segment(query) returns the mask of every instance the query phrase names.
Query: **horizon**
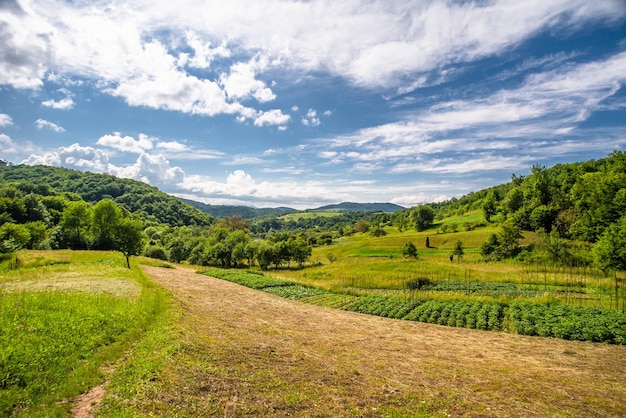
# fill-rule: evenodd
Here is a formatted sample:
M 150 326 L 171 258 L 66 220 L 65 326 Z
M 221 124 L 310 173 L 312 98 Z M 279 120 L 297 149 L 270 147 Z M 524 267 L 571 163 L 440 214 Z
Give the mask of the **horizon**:
M 604 158 L 612 151 L 626 149 L 626 4 L 621 0 L 528 2 L 521 4 L 499 1 L 489 3 L 420 1 L 399 2 L 350 0 L 345 2 L 264 0 L 253 4 L 237 0 L 228 3 L 187 0 L 178 3 L 131 0 L 122 4 L 111 1 L 71 3 L 60 0 L 10 0 L 0 4 L 0 157 L 14 164 L 43 164 L 109 174 L 142 181 L 167 193 L 206 204 L 304 210 L 338 203 L 392 203 L 405 207 L 444 201 L 508 182 L 512 174 L 528 175 L 533 164 L 548 166 Z

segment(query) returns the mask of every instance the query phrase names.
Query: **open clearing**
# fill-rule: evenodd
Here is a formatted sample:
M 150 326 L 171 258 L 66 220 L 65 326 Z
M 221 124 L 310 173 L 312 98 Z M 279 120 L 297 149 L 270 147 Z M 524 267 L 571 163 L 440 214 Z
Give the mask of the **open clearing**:
M 626 416 L 626 383 L 622 375 L 626 369 L 626 347 L 567 341 L 454 328 L 375 317 L 308 305 L 198 274 L 188 268 L 167 269 L 145 266 L 145 271 L 156 282 L 172 292 L 182 311 L 179 317 L 180 349 L 168 359 L 166 369 L 151 385 L 152 396 L 136 401 L 135 410 L 147 414 L 175 414 L 179 416 L 571 416 Z

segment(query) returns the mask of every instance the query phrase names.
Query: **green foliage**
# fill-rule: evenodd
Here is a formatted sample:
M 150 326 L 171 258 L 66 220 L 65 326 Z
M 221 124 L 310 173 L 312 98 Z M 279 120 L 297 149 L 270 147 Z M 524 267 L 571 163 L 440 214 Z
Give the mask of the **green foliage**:
M 465 254 L 464 250 L 463 243 L 461 240 L 457 240 L 456 242 L 453 250 L 452 253 L 453 256 L 457 256 L 457 258 L 459 261 L 464 254 Z
M 605 271 L 612 270 L 626 270 L 626 216 L 623 216 L 618 222 L 608 227 L 595 246 L 594 251 L 595 260 L 597 267 Z
M 128 218 L 120 219 L 112 232 L 114 237 L 112 237 L 114 248 L 123 253 L 126 259 L 127 267 L 130 268 L 130 264 L 129 259 L 131 255 L 139 255 L 143 248 L 144 243 L 143 238 L 143 225 L 141 221 Z
M 27 247 L 31 239 L 31 236 L 29 230 L 26 226 L 10 223 L 4 223 L 0 228 L 0 253 L 7 253 L 16 251 Z
M 410 213 L 410 217 L 413 224 L 418 232 L 427 229 L 431 225 L 434 220 L 434 212 L 431 206 L 427 205 L 422 205 L 412 209 Z
M 263 274 L 238 270 L 231 270 L 212 268 L 214 269 L 203 270 L 198 273 L 222 279 L 248 287 L 255 289 L 263 289 L 272 287 L 290 286 L 294 284 L 291 282 L 279 280 L 264 276 Z
M 490 190 L 485 198 L 483 203 L 482 208 L 486 221 L 490 223 L 492 215 L 495 215 L 497 207 L 497 202 L 493 190 Z
M 542 305 L 520 302 L 510 303 L 506 313 L 506 325 L 511 331 L 525 335 L 536 335 L 546 337 L 553 337 L 571 340 L 602 342 L 618 344 L 626 344 L 626 315 L 608 309 L 585 307 L 577 307 L 559 304 L 552 305 L 546 304 Z
M 141 216 L 145 222 L 163 223 L 172 226 L 195 225 L 203 226 L 212 224 L 212 217 L 175 197 L 166 194 L 153 187 L 139 181 L 118 178 L 110 175 L 76 171 L 64 168 L 45 166 L 0 166 L 0 184 L 6 184 L 0 191 L 0 213 L 7 212 L 15 222 L 23 223 L 40 220 L 47 222 L 46 215 L 51 222 L 59 223 L 59 215 L 67 201 L 83 200 L 91 204 L 108 199 L 132 212 Z M 8 182 L 13 189 L 2 192 Z M 27 207 L 24 200 L 29 193 L 36 197 L 26 199 Z
M 92 211 L 92 220 L 91 225 L 94 241 L 94 245 L 95 249 L 108 250 L 114 249 L 115 244 L 114 239 L 115 232 L 122 217 L 122 212 L 118 206 L 110 199 L 106 199 L 100 201 L 93 206 Z
M 415 245 L 410 241 L 406 243 L 405 244 L 402 249 L 402 253 L 403 257 L 408 258 L 417 258 L 418 256 L 417 247 L 416 249 Z

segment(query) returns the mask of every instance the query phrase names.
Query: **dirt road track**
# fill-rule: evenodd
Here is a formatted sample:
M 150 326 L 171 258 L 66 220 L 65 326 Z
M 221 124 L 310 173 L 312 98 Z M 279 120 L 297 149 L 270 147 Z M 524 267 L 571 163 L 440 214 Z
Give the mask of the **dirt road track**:
M 425 417 L 433 413 L 458 416 L 626 416 L 626 347 L 574 342 L 453 328 L 381 318 L 314 306 L 281 298 L 224 281 L 197 274 L 187 268 L 169 269 L 145 266 L 144 270 L 153 280 L 172 292 L 182 307 L 180 322 L 184 354 L 173 360 L 167 387 L 161 388 L 157 400 L 177 408 L 182 415 L 253 416 L 384 416 L 393 411 L 422 411 Z

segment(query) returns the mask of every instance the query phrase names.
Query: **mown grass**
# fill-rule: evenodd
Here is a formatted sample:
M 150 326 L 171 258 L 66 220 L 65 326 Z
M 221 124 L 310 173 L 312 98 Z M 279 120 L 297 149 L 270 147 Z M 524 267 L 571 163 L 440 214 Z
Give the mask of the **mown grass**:
M 75 397 L 103 380 L 102 365 L 115 361 L 137 341 L 165 309 L 167 298 L 163 291 L 149 282 L 139 267 L 134 265 L 132 269 L 126 269 L 122 254 L 106 252 L 33 251 L 17 253 L 19 263 L 11 265 L 11 259 L 2 260 L 0 268 L 0 416 L 68 416 Z M 48 281 L 48 286 L 40 286 L 41 280 Z
M 286 298 L 297 299 L 313 304 L 384 317 L 464 328 L 495 331 L 504 331 L 516 334 L 559 338 L 573 340 L 626 344 L 626 314 L 595 307 L 570 306 L 557 303 L 501 302 L 492 300 L 491 293 L 503 290 L 490 283 L 483 289 L 484 283 L 473 283 L 476 287 L 481 288 L 486 293 L 471 299 L 463 295 L 454 294 L 441 298 L 429 297 L 430 293 L 412 291 L 380 293 L 364 293 L 354 289 L 340 293 L 303 286 L 261 275 L 255 272 L 214 269 L 199 272 L 206 275 L 220 278 L 255 289 Z M 508 293 L 512 291 L 511 286 L 503 285 L 504 290 Z

